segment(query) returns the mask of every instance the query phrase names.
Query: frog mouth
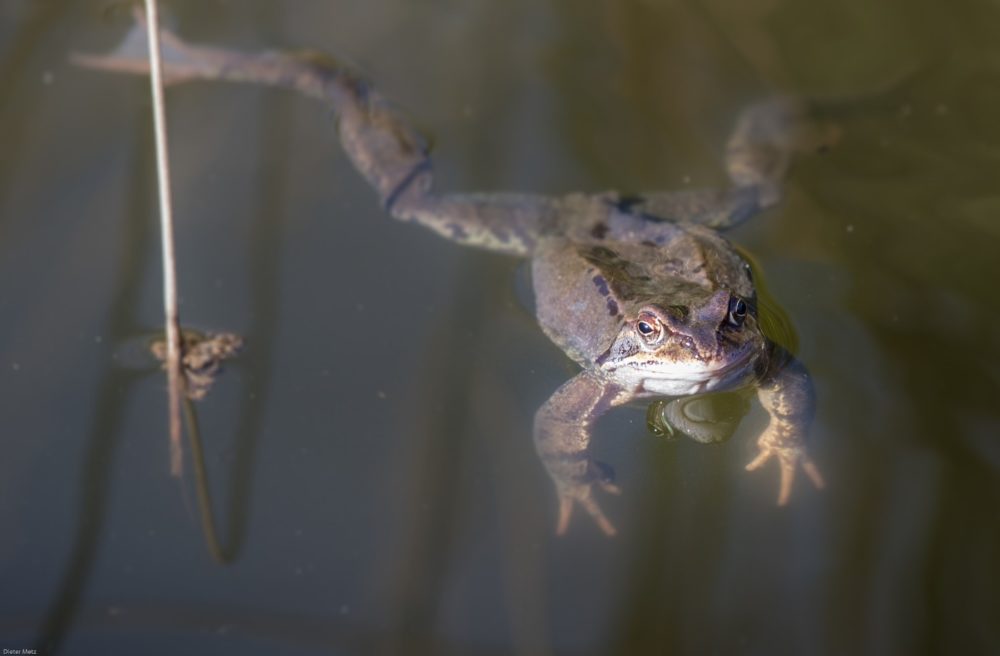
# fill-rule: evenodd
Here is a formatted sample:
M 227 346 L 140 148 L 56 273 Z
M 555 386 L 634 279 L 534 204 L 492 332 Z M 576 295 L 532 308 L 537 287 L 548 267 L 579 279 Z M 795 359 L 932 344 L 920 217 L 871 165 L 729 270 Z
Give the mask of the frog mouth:
M 727 378 L 736 371 L 745 369 L 751 364 L 755 352 L 754 343 L 748 342 L 735 350 L 723 352 L 719 358 L 701 358 L 689 353 L 684 357 L 672 358 L 656 357 L 655 353 L 641 353 L 640 348 L 629 354 L 618 353 L 614 358 L 612 348 L 599 357 L 596 363 L 607 371 L 631 370 L 638 378 L 689 383 L 703 383 Z
M 651 374 L 659 374 L 664 378 L 670 378 L 680 373 L 680 378 L 689 379 L 685 374 L 694 374 L 699 373 L 706 377 L 716 377 L 723 376 L 737 369 L 741 369 L 748 365 L 752 357 L 753 349 L 748 346 L 741 347 L 738 351 L 726 353 L 722 358 L 714 359 L 704 359 L 696 356 L 688 359 L 671 361 L 660 359 L 651 359 L 644 362 L 637 362 L 625 363 L 630 366 Z
M 729 353 L 725 361 L 712 363 L 695 359 L 674 362 L 658 361 L 647 363 L 632 363 L 625 365 L 631 370 L 623 376 L 637 384 L 642 395 L 667 396 L 679 397 L 708 392 L 714 390 L 737 387 L 747 380 L 753 370 L 754 350 L 750 348 L 742 348 L 739 352 Z

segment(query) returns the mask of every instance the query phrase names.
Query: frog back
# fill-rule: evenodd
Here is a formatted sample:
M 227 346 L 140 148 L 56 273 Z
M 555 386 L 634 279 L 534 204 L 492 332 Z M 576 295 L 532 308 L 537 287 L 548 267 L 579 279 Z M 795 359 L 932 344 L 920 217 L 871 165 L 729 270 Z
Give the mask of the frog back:
M 670 239 L 658 244 L 653 242 L 625 243 L 596 239 L 580 241 L 551 236 L 540 241 L 532 265 L 537 317 L 544 332 L 572 358 L 584 366 L 589 366 L 611 346 L 625 322 L 633 320 L 641 307 L 650 304 L 662 306 L 685 306 L 697 303 L 722 288 L 747 299 L 753 298 L 753 288 L 747 264 L 726 239 L 714 231 L 698 226 L 679 226 Z
M 611 293 L 604 276 L 593 263 L 586 258 L 579 245 L 564 238 L 550 237 L 540 241 L 532 262 L 532 281 L 534 286 L 537 318 L 545 334 L 574 360 L 586 366 L 609 347 L 623 324 L 622 309 Z

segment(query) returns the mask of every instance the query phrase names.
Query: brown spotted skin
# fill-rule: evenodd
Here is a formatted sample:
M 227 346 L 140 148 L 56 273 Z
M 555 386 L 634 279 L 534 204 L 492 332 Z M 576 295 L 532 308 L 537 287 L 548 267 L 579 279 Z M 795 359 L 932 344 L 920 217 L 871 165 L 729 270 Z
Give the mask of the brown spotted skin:
M 732 227 L 776 202 L 793 151 L 824 144 L 822 131 L 806 130 L 802 105 L 779 97 L 744 110 L 727 145 L 725 162 L 731 181 L 729 188 L 629 195 L 605 192 L 550 196 L 516 193 L 442 193 L 434 189 L 428 146 L 419 133 L 365 80 L 328 56 L 311 53 L 246 53 L 187 44 L 171 32 L 162 33 L 167 81 L 222 80 L 285 87 L 326 103 L 336 112 L 338 134 L 346 155 L 393 218 L 420 225 L 456 243 L 531 259 L 538 320 L 545 334 L 581 366 L 583 371 L 559 388 L 539 410 L 535 419 L 535 445 L 560 497 L 558 532 L 565 532 L 574 507 L 581 506 L 605 534 L 614 534 L 614 526 L 597 504 L 595 490 L 617 493 L 610 468 L 589 458 L 589 442 L 594 423 L 609 409 L 633 399 L 662 395 L 677 396 L 754 384 L 772 420 L 758 440 L 760 455 L 747 467 L 752 470 L 774 457 L 781 467 L 780 504 L 788 500 L 794 476 L 800 467 L 817 487 L 823 480 L 805 452 L 805 436 L 813 411 L 813 391 L 806 368 L 766 339 L 757 323 L 755 294 L 748 264 L 716 230 Z M 142 15 L 136 12 L 137 23 L 118 50 L 108 56 L 76 55 L 73 60 L 80 65 L 116 72 L 147 74 Z
M 724 289 L 751 302 L 755 296 L 747 265 L 725 239 L 713 231 L 699 226 L 664 224 L 670 231 L 662 245 L 650 246 L 644 243 L 612 242 L 603 239 L 580 243 L 563 238 L 541 239 L 532 268 L 538 320 L 545 333 L 583 367 L 594 367 L 599 357 L 607 351 L 627 321 L 634 320 L 642 306 L 657 304 L 666 307 L 695 308 L 708 301 L 717 290 Z

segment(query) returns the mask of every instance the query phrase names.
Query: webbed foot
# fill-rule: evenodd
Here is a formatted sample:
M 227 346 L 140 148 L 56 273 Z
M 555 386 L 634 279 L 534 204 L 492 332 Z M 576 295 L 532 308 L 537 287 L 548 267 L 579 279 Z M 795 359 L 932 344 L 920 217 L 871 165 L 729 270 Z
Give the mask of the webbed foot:
M 782 447 L 762 439 L 759 443 L 760 451 L 756 458 L 746 466 L 746 471 L 752 471 L 761 467 L 773 456 L 777 458 L 779 463 L 781 472 L 780 489 L 777 504 L 780 506 L 787 505 L 798 467 L 802 469 L 817 489 L 822 489 L 825 484 L 823 477 L 803 447 L 799 445 Z
M 593 495 L 595 487 L 612 494 L 620 494 L 620 489 L 613 481 L 613 470 L 607 464 L 588 460 L 585 474 L 579 482 L 571 485 L 560 486 L 559 492 L 560 500 L 559 516 L 556 531 L 559 536 L 566 533 L 575 503 L 579 503 L 591 517 L 606 536 L 614 536 L 617 532 L 614 526 L 600 508 Z
M 610 466 L 593 460 L 588 454 L 590 427 L 612 404 L 621 390 L 588 372 L 583 372 L 561 386 L 538 411 L 535 420 L 535 442 L 538 453 L 557 489 L 560 504 L 556 532 L 560 535 L 565 534 L 575 505 L 579 504 L 588 513 L 604 534 L 611 536 L 616 534 L 616 529 L 600 508 L 594 494 L 596 488 L 617 495 L 620 489 L 614 484 L 614 473 Z
M 776 347 L 771 359 L 772 369 L 758 390 L 758 395 L 764 408 L 770 416 L 770 423 L 758 440 L 759 455 L 745 467 L 750 471 L 758 469 L 773 456 L 777 458 L 781 472 L 778 505 L 784 505 L 788 502 L 797 471 L 800 467 L 817 488 L 825 487 L 823 477 L 807 453 L 805 439 L 814 411 L 814 392 L 809 374 L 801 363 L 782 349 Z

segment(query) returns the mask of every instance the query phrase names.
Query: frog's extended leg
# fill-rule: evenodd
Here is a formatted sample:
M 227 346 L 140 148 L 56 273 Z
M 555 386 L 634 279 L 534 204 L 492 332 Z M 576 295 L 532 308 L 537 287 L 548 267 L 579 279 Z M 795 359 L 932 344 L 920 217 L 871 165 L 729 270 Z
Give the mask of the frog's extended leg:
M 393 109 L 388 101 L 365 80 L 332 58 L 320 54 L 267 52 L 252 54 L 188 44 L 166 30 L 162 34 L 164 77 L 167 84 L 202 79 L 254 83 L 288 88 L 329 104 L 336 114 L 340 140 L 349 159 L 377 193 L 385 208 L 397 219 L 415 221 L 456 242 L 517 255 L 530 255 L 540 232 L 552 221 L 559 203 L 547 197 L 524 194 L 436 194 L 431 190 L 432 178 L 428 147 L 418 132 Z M 88 67 L 123 73 L 148 74 L 146 35 L 142 12 L 135 11 L 136 24 L 119 47 L 109 55 L 74 55 L 73 62 Z
M 797 153 L 814 152 L 833 144 L 840 134 L 835 126 L 819 122 L 810 117 L 807 105 L 797 98 L 777 96 L 750 106 L 742 111 L 726 146 L 725 165 L 732 184 L 728 188 L 685 190 L 628 195 L 609 192 L 594 194 L 570 194 L 557 200 L 534 197 L 514 202 L 530 208 L 543 230 L 558 221 L 558 232 L 579 237 L 604 233 L 615 240 L 660 243 L 669 239 L 673 232 L 672 223 L 693 223 L 721 230 L 733 227 L 780 201 L 782 188 L 793 156 Z M 506 195 L 473 197 L 471 212 L 484 210 L 507 198 L 517 197 Z M 448 202 L 447 196 L 437 201 L 440 208 Z M 485 204 L 477 198 L 494 199 Z
M 758 440 L 759 454 L 746 468 L 751 471 L 759 468 L 773 456 L 777 458 L 781 469 L 781 480 L 778 504 L 783 505 L 788 502 L 797 468 L 801 467 L 817 488 L 825 486 L 821 474 L 807 454 L 804 438 L 814 413 L 814 394 L 810 376 L 803 365 L 789 355 L 780 352 L 776 358 L 779 362 L 774 374 L 764 380 L 758 390 L 758 396 L 763 406 L 770 415 L 770 422 Z
M 791 97 L 777 96 L 752 105 L 742 111 L 726 146 L 725 164 L 732 186 L 719 190 L 699 190 L 645 193 L 622 199 L 631 213 L 673 221 L 697 223 L 721 230 L 735 226 L 779 201 L 782 187 L 793 156 L 797 153 L 815 152 L 834 143 L 840 134 L 834 126 L 816 121 L 810 117 L 806 103 Z
M 556 486 L 559 495 L 560 505 L 557 534 L 565 533 L 575 504 L 580 504 L 606 535 L 614 535 L 617 531 L 601 510 L 593 496 L 595 486 L 617 495 L 620 489 L 613 484 L 613 471 L 608 465 L 592 460 L 588 453 L 591 428 L 598 418 L 617 403 L 622 393 L 621 389 L 584 371 L 561 386 L 536 413 L 534 428 L 536 448 L 540 457 Z

